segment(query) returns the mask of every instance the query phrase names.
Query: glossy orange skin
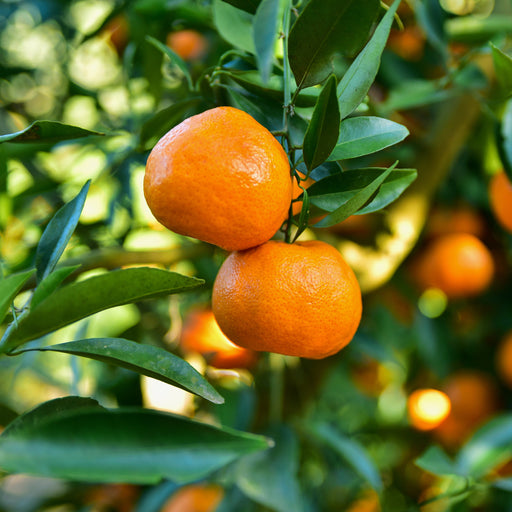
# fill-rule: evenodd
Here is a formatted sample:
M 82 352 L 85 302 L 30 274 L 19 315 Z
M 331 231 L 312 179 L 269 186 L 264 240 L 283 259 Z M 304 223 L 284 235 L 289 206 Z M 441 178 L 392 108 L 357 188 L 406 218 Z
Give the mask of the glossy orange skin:
M 362 306 L 360 287 L 352 270 L 334 247 L 319 241 L 296 242 L 291 244 L 279 241 L 270 241 L 260 246 L 246 251 L 232 252 L 220 268 L 213 287 L 212 308 L 219 325 L 228 338 L 238 345 L 257 351 L 266 351 L 307 358 L 318 359 L 333 355 L 349 343 L 355 334 L 361 318 Z
M 512 331 L 509 331 L 501 341 L 496 354 L 496 368 L 499 375 L 505 384 L 510 388 L 512 388 Z
M 494 276 L 495 268 L 493 258 L 488 248 L 475 236 L 465 233 L 452 233 L 434 239 L 425 249 L 415 270 L 417 280 L 422 288 L 434 287 L 441 290 L 450 298 L 470 297 L 483 292 L 491 283 Z
M 208 48 L 208 40 L 198 31 L 191 29 L 185 29 L 169 33 L 166 38 L 166 45 L 170 48 L 185 61 L 188 61 L 198 59 L 204 55 Z
M 210 365 L 215 367 L 224 369 L 237 368 L 247 368 L 253 365 L 256 360 L 256 356 L 254 352 L 237 346 L 230 341 L 220 329 L 211 310 L 210 309 L 191 311 L 185 319 L 180 338 L 180 347 L 185 352 L 196 352 L 202 354 Z
M 172 129 L 155 146 L 148 157 L 144 181 L 144 192 L 147 203 L 157 220 L 171 231 L 213 244 L 228 250 L 242 250 L 264 243 L 272 237 L 286 219 L 291 202 L 292 188 L 288 158 L 282 147 L 269 131 L 248 114 L 232 107 L 218 107 L 191 117 Z
M 501 226 L 509 232 L 512 232 L 512 184 L 509 180 L 504 171 L 501 171 L 493 176 L 490 182 L 488 191 L 491 208 L 497 221 L 501 224 Z
M 212 484 L 190 484 L 177 490 L 163 506 L 160 512 L 214 512 L 222 500 L 224 495 L 222 487 Z

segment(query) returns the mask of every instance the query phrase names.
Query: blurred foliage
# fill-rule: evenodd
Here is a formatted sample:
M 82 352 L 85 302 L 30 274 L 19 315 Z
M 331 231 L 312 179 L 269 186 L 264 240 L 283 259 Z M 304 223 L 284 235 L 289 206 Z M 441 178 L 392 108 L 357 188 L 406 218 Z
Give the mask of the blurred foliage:
M 512 389 L 498 368 L 512 368 L 512 361 L 496 363 L 501 341 L 512 329 L 512 237 L 493 218 L 487 193 L 489 178 L 502 168 L 512 177 L 512 4 L 507 0 L 405 0 L 400 4 L 374 82 L 350 119 L 385 117 L 391 142 L 378 142 L 375 152 L 347 153 L 338 145 L 342 163 L 328 162 L 313 170 L 313 178 L 328 177 L 339 164 L 347 171 L 370 167 L 388 168 L 398 159 L 402 168 L 420 170 L 414 191 L 429 202 L 410 253 L 403 249 L 398 267 L 364 295 L 363 322 L 353 342 L 338 355 L 319 362 L 262 354 L 254 368 L 228 370 L 211 367 L 201 355 L 181 353 L 178 340 L 188 309 L 209 302 L 211 285 L 224 256 L 221 251 L 163 230 L 148 211 L 142 192 L 145 158 L 157 139 L 182 119 L 218 104 L 230 104 L 246 110 L 272 130 L 280 130 L 283 117 L 283 75 L 265 51 L 255 58 L 251 24 L 260 2 L 253 0 L 72 0 L 20 0 L 0 3 L 0 253 L 6 322 L 0 327 L 2 334 L 22 311 L 36 278 L 24 272 L 33 267 L 44 229 L 63 206 L 72 204 L 87 180 L 92 180 L 82 210 L 68 215 L 69 240 L 50 243 L 60 247 L 64 265 L 52 285 L 56 288 L 67 279 L 109 275 L 108 270 L 146 263 L 204 280 L 205 285 L 189 292 L 114 306 L 46 335 L 43 346 L 87 338 L 120 337 L 185 357 L 226 400 L 221 406 L 139 375 L 127 368 L 67 353 L 33 350 L 0 359 L 0 429 L 8 426 L 19 415 L 44 402 L 72 395 L 92 398 L 105 407 L 162 408 L 219 427 L 255 433 L 274 439 L 277 448 L 250 454 L 204 477 L 223 487 L 223 498 L 216 510 L 274 511 L 508 511 L 512 506 Z M 135 483 L 92 483 L 5 474 L 0 481 L 0 511 L 63 510 L 165 511 L 181 482 L 167 480 L 152 486 L 142 477 Z M 478 296 L 451 300 L 439 290 L 421 290 L 416 286 L 415 263 L 432 239 L 446 232 L 463 230 L 477 235 L 491 251 L 497 272 L 490 288 Z M 386 210 L 354 216 L 328 229 L 304 227 L 303 237 L 326 239 L 356 259 L 377 247 L 379 239 L 390 234 Z M 443 389 L 452 400 L 452 416 L 433 430 L 416 430 L 408 419 L 407 397 L 418 388 Z M 289 118 L 291 142 L 301 143 L 318 97 L 328 113 L 329 89 L 316 86 L 302 90 L 296 97 L 297 116 Z M 205 38 L 206 49 L 190 60 L 165 49 L 169 33 L 192 28 Z M 462 111 L 478 106 L 475 119 L 450 119 L 450 137 L 435 138 L 457 100 L 469 98 Z M 332 62 L 331 76 L 340 83 L 366 39 Z M 377 2 L 365 2 L 369 26 L 376 21 Z M 301 67 L 301 55 L 290 62 L 295 71 L 316 82 Z M 467 210 L 474 222 L 457 224 L 458 213 Z M 40 348 L 41 340 L 27 342 L 25 349 Z M 322 140 L 309 139 L 313 151 Z M 351 138 L 350 123 L 341 132 Z M 248 434 L 246 442 L 262 443 Z M 274 42 L 278 59 L 282 49 Z

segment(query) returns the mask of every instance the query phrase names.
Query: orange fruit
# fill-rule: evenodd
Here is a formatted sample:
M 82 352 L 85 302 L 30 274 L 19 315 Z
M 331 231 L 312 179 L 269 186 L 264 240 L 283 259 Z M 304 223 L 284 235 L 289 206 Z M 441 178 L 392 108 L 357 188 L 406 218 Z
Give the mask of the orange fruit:
M 509 331 L 504 337 L 501 342 L 496 353 L 496 368 L 499 375 L 506 385 L 512 388 L 512 331 Z
M 220 268 L 213 287 L 212 308 L 220 328 L 237 345 L 257 351 L 266 351 L 307 358 L 318 359 L 333 355 L 350 342 L 356 331 L 361 318 L 362 306 L 360 287 L 352 270 L 335 248 L 321 241 L 309 241 L 290 244 L 280 241 L 270 241 L 255 248 L 231 253 Z
M 171 496 L 160 510 L 160 512 L 214 512 L 222 500 L 224 495 L 223 487 L 213 484 L 191 484 L 180 488 Z
M 457 446 L 464 442 L 476 429 L 493 415 L 498 410 L 498 391 L 492 378 L 481 372 L 470 370 L 463 370 L 449 376 L 442 387 L 442 389 L 450 399 L 451 405 L 451 411 L 444 421 L 434 430 L 435 436 L 448 446 Z
M 475 236 L 465 233 L 455 233 L 441 236 L 431 241 L 422 254 L 415 270 L 416 278 L 422 288 L 437 288 L 441 290 L 450 298 L 469 297 L 483 292 L 490 284 L 494 275 L 494 264 L 492 256 L 487 247 Z
M 432 237 L 436 237 L 447 234 L 458 233 L 466 233 L 471 234 L 479 238 L 483 236 L 485 231 L 485 223 L 482 216 L 475 209 L 468 205 L 461 205 L 454 208 L 449 208 L 441 207 L 433 209 L 430 215 L 427 227 L 427 236 Z
M 252 365 L 256 360 L 254 352 L 237 346 L 230 341 L 220 329 L 211 310 L 206 309 L 204 310 L 196 310 L 189 313 L 185 319 L 180 338 L 180 347 L 185 353 L 190 352 L 194 352 L 202 354 L 211 366 L 224 369 L 235 368 L 246 368 Z
M 208 40 L 198 31 L 191 29 L 182 29 L 168 34 L 166 38 L 166 45 L 170 48 L 179 56 L 184 60 L 187 61 L 198 59 L 204 55 L 208 48 Z
M 492 177 L 490 182 L 488 192 L 491 208 L 497 221 L 501 224 L 503 228 L 512 233 L 512 184 L 503 170 Z
M 264 243 L 274 235 L 287 217 L 292 195 L 292 183 L 287 155 L 282 147 L 269 131 L 244 111 L 229 107 L 217 107 L 191 117 L 172 129 L 155 145 L 148 158 L 144 180 L 144 192 L 148 206 L 158 221 L 172 231 L 213 244 L 228 250 L 242 250 Z
M 449 397 L 441 391 L 436 389 L 417 389 L 409 395 L 407 402 L 407 407 L 410 421 L 413 427 L 419 430 L 431 430 L 440 424 L 449 414 L 451 407 L 451 403 Z

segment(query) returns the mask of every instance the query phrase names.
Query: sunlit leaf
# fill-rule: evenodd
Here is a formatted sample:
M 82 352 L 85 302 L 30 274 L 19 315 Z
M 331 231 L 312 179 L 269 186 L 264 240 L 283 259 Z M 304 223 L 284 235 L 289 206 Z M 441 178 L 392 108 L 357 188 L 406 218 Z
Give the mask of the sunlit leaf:
M 30 351 L 51 351 L 65 353 L 89 358 L 125 368 L 183 389 L 218 404 L 224 401 L 217 391 L 188 363 L 179 357 L 161 348 L 120 338 L 90 338 L 49 346 L 32 348 L 13 353 L 13 355 Z
M 37 280 L 40 282 L 52 272 L 65 249 L 78 223 L 86 198 L 90 184 L 90 180 L 85 183 L 77 196 L 60 208 L 52 218 L 46 227 L 39 241 L 36 252 L 36 272 Z
M 314 110 L 304 138 L 303 147 L 303 155 L 304 161 L 309 171 L 321 164 L 329 157 L 338 140 L 338 136 L 340 125 L 340 118 L 336 92 L 336 77 L 332 74 L 323 87 Z
M 362 169 L 344 172 L 339 175 L 331 176 L 315 183 L 309 189 L 311 203 L 326 211 L 332 212 L 317 223 L 315 227 L 328 227 L 340 223 L 363 207 L 377 191 L 396 166 L 396 163 L 387 169 Z
M 213 0 L 213 19 L 219 33 L 228 43 L 235 47 L 249 52 L 255 55 L 255 50 L 252 29 L 252 23 L 253 17 L 249 14 L 226 3 L 220 0 Z
M 271 73 L 274 61 L 274 49 L 277 36 L 277 32 L 280 9 L 280 0 L 262 0 L 257 9 L 253 22 L 253 32 L 254 44 L 258 66 L 263 82 L 267 82 Z
M 512 414 L 505 414 L 489 421 L 476 432 L 464 445 L 458 453 L 456 458 L 457 466 L 462 474 L 476 478 L 481 478 L 493 469 L 501 465 L 512 457 Z
M 28 127 L 21 131 L 0 136 L 0 143 L 4 142 L 19 143 L 54 143 L 62 141 L 91 136 L 99 136 L 105 134 L 98 132 L 89 130 L 55 121 L 38 120 L 34 122 Z
M 17 274 L 13 274 L 0 280 L 0 322 L 3 321 L 8 312 L 12 302 L 28 279 L 35 273 L 34 269 Z
M 290 32 L 288 45 L 290 65 L 299 88 L 304 88 L 323 82 L 333 71 L 333 58 L 337 54 L 352 56 L 357 52 L 369 37 L 370 30 L 378 12 L 380 4 L 377 0 L 347 0 L 343 2 L 336 0 L 310 0 L 293 25 Z
M 73 398 L 73 407 L 67 409 L 59 399 L 43 405 L 16 419 L 0 436 L 0 465 L 3 470 L 78 481 L 99 482 L 121 482 L 143 484 L 155 483 L 165 478 L 181 483 L 186 483 L 203 477 L 246 454 L 267 448 L 270 442 L 266 438 L 229 429 L 215 427 L 172 414 L 135 408 L 123 408 L 111 410 L 92 405 L 90 399 Z
M 355 440 L 346 436 L 341 432 L 330 425 L 325 423 L 319 423 L 311 426 L 311 431 L 315 437 L 325 443 L 344 459 L 354 470 L 360 476 L 364 479 L 375 489 L 379 491 L 382 489 L 382 481 L 379 473 L 375 465 L 368 455 L 363 446 Z
M 406 127 L 390 120 L 377 117 L 368 117 L 363 116 L 345 119 L 341 124 L 338 141 L 328 160 L 339 160 L 359 157 L 379 151 L 397 143 L 406 138 L 409 133 Z
M 189 90 L 193 90 L 193 84 L 192 79 L 185 61 L 169 47 L 164 44 L 156 39 L 150 36 L 146 36 L 146 40 L 170 59 L 173 63 L 177 65 L 182 72 L 186 79 Z
M 419 457 L 414 460 L 415 464 L 424 470 L 430 473 L 441 476 L 442 475 L 454 475 L 459 474 L 456 465 L 440 447 L 433 445 L 428 447 L 426 451 Z
M 299 449 L 297 440 L 292 431 L 282 425 L 281 428 L 273 430 L 271 434 L 275 442 L 275 446 L 263 452 L 244 458 L 236 468 L 236 482 L 239 488 L 248 496 L 255 501 L 278 512 L 300 512 L 304 510 L 302 498 L 297 476 L 299 461 Z
M 370 40 L 352 63 L 338 85 L 338 96 L 340 107 L 340 114 L 342 119 L 352 113 L 363 100 L 374 81 L 380 65 L 381 56 L 386 44 L 396 11 L 399 5 L 401 0 L 395 0 L 380 22 Z
M 496 71 L 496 77 L 503 90 L 509 95 L 512 95 L 512 57 L 501 50 L 491 43 L 492 54 L 493 58 L 494 67 Z
M 112 271 L 107 273 L 98 275 L 85 280 L 73 283 L 57 290 L 45 300 L 34 308 L 7 332 L 2 342 L 4 350 L 12 349 L 27 341 L 37 338 L 100 311 L 116 306 L 141 300 L 190 290 L 202 284 L 202 280 L 155 268 L 139 267 Z

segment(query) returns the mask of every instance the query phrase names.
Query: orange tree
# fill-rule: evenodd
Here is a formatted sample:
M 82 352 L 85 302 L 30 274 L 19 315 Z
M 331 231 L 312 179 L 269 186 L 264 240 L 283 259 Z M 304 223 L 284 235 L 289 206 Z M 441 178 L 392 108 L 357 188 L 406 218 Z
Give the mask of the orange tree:
M 505 345 L 512 329 L 511 257 L 509 186 L 512 179 L 512 60 L 510 56 L 512 13 L 509 2 L 334 0 L 153 0 L 70 2 L 34 0 L 1 4 L 0 216 L 1 248 L 0 510 L 44 510 L 59 504 L 68 508 L 155 512 L 175 507 L 216 511 L 509 510 L 511 505 L 512 416 L 509 411 L 511 362 Z M 214 365 L 203 328 L 198 339 L 184 342 L 188 315 L 211 308 L 212 294 L 219 323 L 231 340 L 261 351 L 253 364 Z M 191 133 L 177 151 L 174 136 L 217 109 L 238 112 L 242 122 Z M 432 250 L 448 238 L 471 241 L 480 251 L 459 253 L 448 245 L 434 258 Z M 273 173 L 256 195 L 252 179 L 277 161 L 279 187 Z M 408 406 L 423 389 L 443 397 L 443 414 L 434 400 Z M 193 33 L 200 47 L 179 50 L 175 35 Z M 12 500 L 20 490 L 30 497 L 30 505 Z M 267 262 L 254 256 L 278 247 Z M 176 164 L 183 174 L 162 178 Z M 324 267 L 327 253 L 337 264 Z M 194 499 L 181 498 L 193 488 Z

